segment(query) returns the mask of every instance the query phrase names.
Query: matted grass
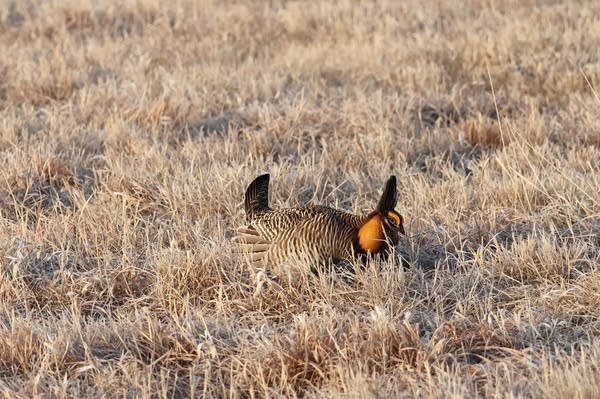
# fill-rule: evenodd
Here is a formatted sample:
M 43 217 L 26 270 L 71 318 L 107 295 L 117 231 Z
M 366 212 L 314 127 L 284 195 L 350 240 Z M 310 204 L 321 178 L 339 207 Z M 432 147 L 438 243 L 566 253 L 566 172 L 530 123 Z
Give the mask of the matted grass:
M 484 1 L 280 2 L 230 1 L 53 1 L 1 2 L 0 7 L 0 390 L 6 397 L 518 397 L 593 398 L 600 397 L 600 75 L 600 2 Z M 232 256 L 232 230 L 244 222 L 243 193 L 247 184 L 262 172 L 271 172 L 273 206 L 294 206 L 311 201 L 362 213 L 373 207 L 389 174 L 398 175 L 401 211 L 409 238 L 402 244 L 413 266 L 404 273 L 398 262 L 367 267 L 352 279 L 299 272 L 273 279 Z

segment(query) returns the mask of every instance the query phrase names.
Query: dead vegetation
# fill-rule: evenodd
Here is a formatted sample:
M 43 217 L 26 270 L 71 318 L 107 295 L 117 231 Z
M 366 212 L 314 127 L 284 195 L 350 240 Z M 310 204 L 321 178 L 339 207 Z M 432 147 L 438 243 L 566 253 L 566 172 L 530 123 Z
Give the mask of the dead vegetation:
M 13 1 L 0 6 L 0 352 L 0 392 L 7 397 L 518 397 L 594 398 L 600 396 L 600 269 L 600 96 L 600 31 L 598 2 L 467 2 L 463 7 L 437 2 L 203 2 L 136 1 Z M 367 268 L 352 278 L 299 273 L 274 279 L 234 258 L 229 241 L 233 228 L 243 222 L 242 193 L 250 180 L 266 170 L 272 174 L 274 206 L 294 206 L 311 200 L 359 212 L 371 207 L 384 180 L 393 172 L 400 180 L 400 203 L 409 237 L 403 247 L 413 266 L 403 273 L 399 261 Z

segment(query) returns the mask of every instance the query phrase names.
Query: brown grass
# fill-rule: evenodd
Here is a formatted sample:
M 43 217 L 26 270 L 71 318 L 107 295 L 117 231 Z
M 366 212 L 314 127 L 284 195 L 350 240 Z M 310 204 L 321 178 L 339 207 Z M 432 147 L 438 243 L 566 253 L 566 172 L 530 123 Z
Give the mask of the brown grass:
M 4 2 L 0 10 L 0 391 L 6 397 L 519 397 L 590 398 L 600 397 L 600 91 L 600 6 L 599 2 L 469 1 L 464 6 L 436 1 L 327 2 L 179 1 L 82 1 Z M 400 182 L 400 205 L 409 237 L 403 245 L 413 267 L 403 273 L 399 262 L 373 265 L 352 278 L 296 272 L 275 280 L 232 256 L 231 231 L 243 222 L 242 195 L 249 180 L 265 170 L 271 173 L 274 205 L 294 206 L 311 200 L 358 212 L 371 208 L 388 176 L 396 173 Z

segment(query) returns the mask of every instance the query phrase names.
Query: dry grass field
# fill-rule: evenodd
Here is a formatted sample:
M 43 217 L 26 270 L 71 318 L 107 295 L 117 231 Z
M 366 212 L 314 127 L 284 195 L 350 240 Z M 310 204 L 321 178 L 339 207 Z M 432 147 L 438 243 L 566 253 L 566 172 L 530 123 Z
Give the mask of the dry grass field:
M 441 1 L 437 0 L 296 2 L 157 0 L 1 1 L 0 14 L 0 390 L 6 398 L 120 397 L 139 398 L 231 397 L 430 398 L 506 397 L 596 398 L 600 396 L 600 35 L 600 1 Z M 408 235 L 401 245 L 411 265 L 404 273 L 398 259 L 370 265 L 351 279 L 336 275 L 299 272 L 274 280 L 233 254 L 233 229 L 244 223 L 243 196 L 247 183 L 263 172 L 271 172 L 273 206 L 295 206 L 311 201 L 361 213 L 373 208 L 389 175 L 399 177 L 399 205 Z

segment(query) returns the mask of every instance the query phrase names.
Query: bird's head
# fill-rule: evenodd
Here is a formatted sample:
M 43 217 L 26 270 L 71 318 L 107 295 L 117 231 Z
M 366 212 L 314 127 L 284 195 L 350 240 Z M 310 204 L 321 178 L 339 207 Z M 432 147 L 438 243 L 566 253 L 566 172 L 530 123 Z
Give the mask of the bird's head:
M 396 176 L 391 176 L 386 183 L 383 193 L 374 211 L 369 214 L 358 230 L 357 236 L 358 240 L 358 245 L 361 251 L 374 254 L 386 251 L 393 247 L 398 243 L 400 234 L 405 235 L 402 216 L 394 209 L 397 202 L 397 197 Z

